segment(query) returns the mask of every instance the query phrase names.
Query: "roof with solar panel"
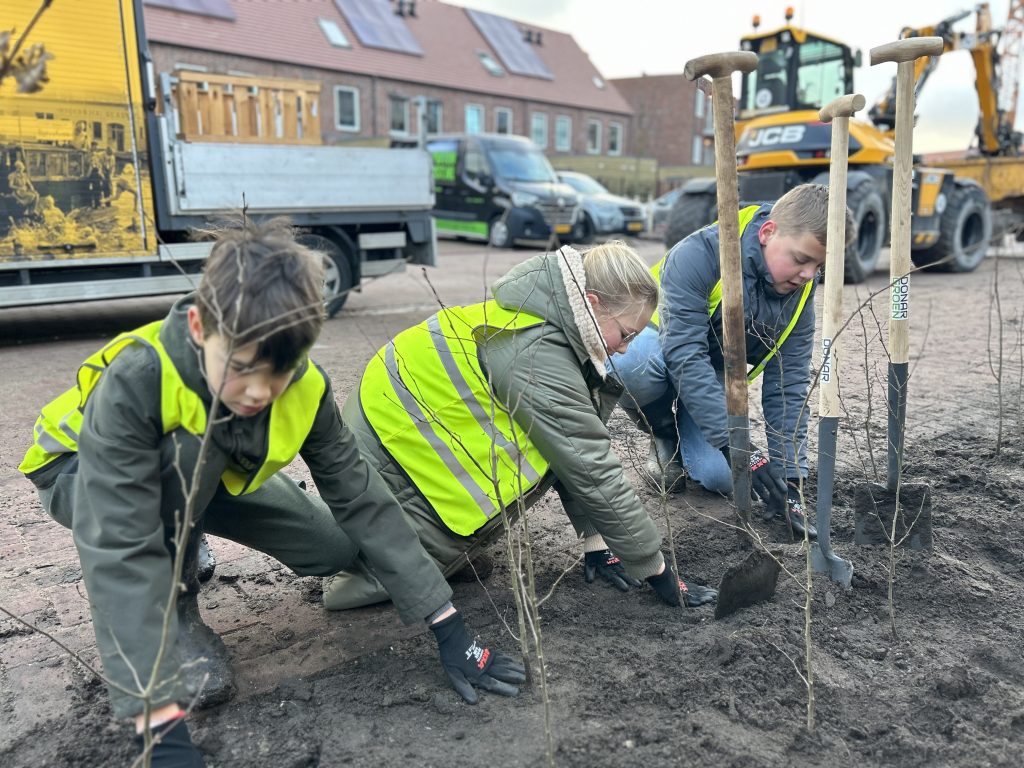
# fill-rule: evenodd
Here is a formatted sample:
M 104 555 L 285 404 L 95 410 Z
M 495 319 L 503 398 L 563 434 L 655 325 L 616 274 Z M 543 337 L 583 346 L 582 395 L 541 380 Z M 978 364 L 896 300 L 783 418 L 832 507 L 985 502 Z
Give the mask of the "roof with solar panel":
M 432 0 L 315 0 L 268 2 L 244 0 L 144 0 L 145 26 L 151 42 L 348 73 L 370 75 L 397 80 L 627 115 L 633 111 L 614 87 L 605 82 L 588 57 L 570 35 L 496 15 Z

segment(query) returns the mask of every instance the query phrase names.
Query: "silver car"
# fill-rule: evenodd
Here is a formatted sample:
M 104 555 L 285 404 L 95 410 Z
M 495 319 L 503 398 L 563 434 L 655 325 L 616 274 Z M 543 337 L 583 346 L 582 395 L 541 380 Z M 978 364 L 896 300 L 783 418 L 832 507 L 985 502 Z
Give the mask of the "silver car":
M 593 178 L 582 173 L 559 170 L 558 175 L 560 181 L 570 186 L 579 193 L 584 213 L 579 219 L 569 239 L 576 242 L 586 243 L 592 241 L 596 235 L 623 234 L 638 235 L 645 229 L 645 216 L 643 206 L 634 200 L 613 194 Z

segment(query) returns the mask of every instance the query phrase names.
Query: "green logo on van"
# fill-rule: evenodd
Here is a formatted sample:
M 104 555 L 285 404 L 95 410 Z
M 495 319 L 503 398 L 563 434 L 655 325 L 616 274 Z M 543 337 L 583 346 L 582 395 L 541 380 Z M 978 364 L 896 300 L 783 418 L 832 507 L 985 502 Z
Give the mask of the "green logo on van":
M 433 163 L 433 176 L 435 181 L 444 182 L 454 182 L 457 159 L 457 153 L 454 151 L 438 151 L 432 153 Z

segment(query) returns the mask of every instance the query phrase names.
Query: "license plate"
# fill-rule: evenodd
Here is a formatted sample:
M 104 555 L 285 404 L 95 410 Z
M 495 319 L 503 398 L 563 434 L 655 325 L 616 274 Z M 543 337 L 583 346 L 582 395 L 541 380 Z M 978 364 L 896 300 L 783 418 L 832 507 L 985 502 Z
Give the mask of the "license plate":
M 559 224 L 555 226 L 555 232 L 558 234 L 566 234 L 570 232 L 572 228 L 570 224 Z
M 627 222 L 627 231 L 638 231 L 642 230 L 643 226 L 643 222 Z

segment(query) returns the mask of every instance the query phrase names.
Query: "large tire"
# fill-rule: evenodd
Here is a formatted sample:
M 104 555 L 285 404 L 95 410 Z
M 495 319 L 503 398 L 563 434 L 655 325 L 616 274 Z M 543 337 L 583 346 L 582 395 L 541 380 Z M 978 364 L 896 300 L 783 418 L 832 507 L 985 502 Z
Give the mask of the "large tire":
M 319 234 L 304 234 L 296 238 L 298 242 L 310 249 L 319 252 L 323 255 L 325 272 L 324 278 L 324 296 L 325 310 L 328 317 L 333 317 L 344 305 L 353 286 L 353 273 L 351 263 L 347 254 L 337 243 Z
M 853 284 L 864 282 L 875 270 L 885 238 L 886 216 L 883 196 L 873 181 L 863 180 L 847 193 L 847 206 L 851 211 L 857 228 L 856 236 L 846 250 L 844 258 L 844 274 L 845 282 Z
M 500 215 L 491 220 L 489 227 L 489 244 L 495 248 L 508 248 L 512 246 L 512 240 L 510 230 L 504 215 Z
M 669 213 L 664 242 L 666 248 L 670 249 L 687 236 L 716 220 L 717 206 L 716 194 L 712 192 L 693 194 L 681 194 Z
M 992 235 L 992 213 L 988 198 L 980 186 L 966 183 L 955 188 L 940 220 L 940 236 L 935 245 L 927 249 L 911 252 L 914 264 L 934 271 L 951 272 L 970 272 L 978 266 L 986 254 Z

